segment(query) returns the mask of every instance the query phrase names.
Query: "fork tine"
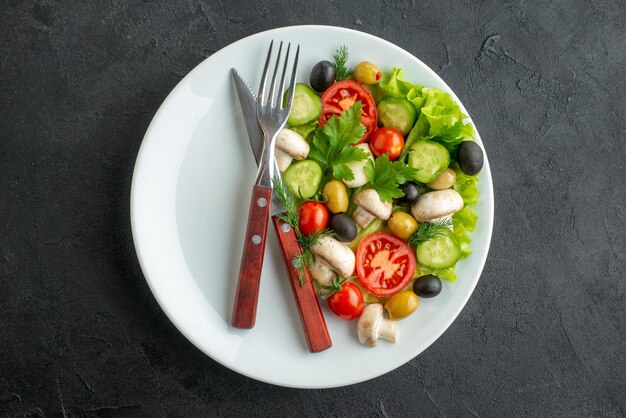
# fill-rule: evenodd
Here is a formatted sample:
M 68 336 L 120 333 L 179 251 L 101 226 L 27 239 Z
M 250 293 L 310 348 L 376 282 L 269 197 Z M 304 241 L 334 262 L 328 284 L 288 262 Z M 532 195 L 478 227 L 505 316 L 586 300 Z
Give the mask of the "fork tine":
M 298 60 L 299 56 L 299 52 L 300 46 L 298 45 L 295 56 L 291 78 L 289 88 L 289 93 L 286 106 L 286 109 L 290 110 L 293 102 L 295 86 L 296 77 Z
M 262 76 L 257 99 L 262 105 L 265 92 L 265 87 L 267 79 L 267 73 L 271 56 L 273 44 L 273 39 L 270 44 Z
M 268 104 L 273 107 L 275 100 L 274 96 L 275 92 L 276 79 L 279 67 L 282 49 L 283 44 L 282 40 L 279 46 L 278 55 L 277 55 L 275 67 L 270 86 L 270 90 L 268 96 Z
M 277 106 L 281 107 L 282 109 L 282 94 L 284 91 L 284 85 L 287 68 L 287 66 L 289 58 L 290 47 L 290 43 L 289 42 L 287 49 L 281 79 L 279 89 L 279 94 L 277 102 Z

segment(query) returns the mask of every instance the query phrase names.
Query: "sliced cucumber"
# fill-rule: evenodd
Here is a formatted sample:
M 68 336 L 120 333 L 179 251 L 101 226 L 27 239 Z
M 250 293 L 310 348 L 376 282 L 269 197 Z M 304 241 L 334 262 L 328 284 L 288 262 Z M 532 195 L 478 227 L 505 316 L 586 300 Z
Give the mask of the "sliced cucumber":
M 313 122 L 304 125 L 296 126 L 290 126 L 291 130 L 297 133 L 308 141 L 310 142 L 310 140 L 309 135 L 310 135 L 314 132 L 318 125 L 316 120 Z
M 291 165 L 285 172 L 283 176 L 284 181 L 292 194 L 298 198 L 309 199 L 313 197 L 318 191 L 322 177 L 322 169 L 316 162 L 308 160 L 304 160 Z
M 451 267 L 460 259 L 462 253 L 461 248 L 457 240 L 451 231 L 447 230 L 444 234 L 431 239 L 418 246 L 416 253 L 419 264 L 429 267 L 440 269 Z
M 382 126 L 395 128 L 402 132 L 402 134 L 406 136 L 411 130 L 417 118 L 417 113 L 412 103 L 405 99 L 395 98 L 388 98 L 383 100 L 378 104 L 377 109 L 379 120 Z
M 418 171 L 415 178 L 418 182 L 425 183 L 431 182 L 448 167 L 450 160 L 450 155 L 446 148 L 441 144 L 431 141 L 417 141 L 410 149 L 408 159 L 408 165 Z
M 294 94 L 294 99 L 288 119 L 288 123 L 291 127 L 303 125 L 315 121 L 320 115 L 322 111 L 322 105 L 320 97 L 308 86 L 302 83 L 298 83 L 295 87 Z M 288 94 L 288 89 L 284 95 L 284 100 L 286 101 Z

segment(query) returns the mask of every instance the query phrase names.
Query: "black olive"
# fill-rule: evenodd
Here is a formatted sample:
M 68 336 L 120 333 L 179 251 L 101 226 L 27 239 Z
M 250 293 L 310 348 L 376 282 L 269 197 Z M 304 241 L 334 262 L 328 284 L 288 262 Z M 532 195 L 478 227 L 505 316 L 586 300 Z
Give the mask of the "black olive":
M 476 175 L 482 169 L 484 160 L 483 152 L 479 145 L 472 141 L 463 141 L 458 149 L 457 158 L 460 169 L 467 175 Z
M 336 76 L 336 68 L 334 64 L 328 61 L 323 60 L 317 63 L 313 68 L 310 75 L 310 84 L 313 89 L 319 92 L 323 92 L 334 83 Z
M 410 181 L 403 184 L 399 187 L 404 194 L 404 196 L 396 200 L 396 204 L 404 205 L 416 202 L 420 195 L 420 190 L 418 186 L 415 182 Z
M 356 224 L 351 217 L 344 213 L 339 213 L 332 216 L 329 222 L 328 228 L 335 232 L 337 240 L 344 242 L 349 242 L 353 241 L 356 237 L 358 232 Z
M 440 293 L 442 289 L 442 285 L 441 280 L 437 277 L 433 275 L 425 275 L 416 279 L 413 285 L 413 289 L 414 293 L 421 297 L 427 298 L 431 298 L 436 296 Z

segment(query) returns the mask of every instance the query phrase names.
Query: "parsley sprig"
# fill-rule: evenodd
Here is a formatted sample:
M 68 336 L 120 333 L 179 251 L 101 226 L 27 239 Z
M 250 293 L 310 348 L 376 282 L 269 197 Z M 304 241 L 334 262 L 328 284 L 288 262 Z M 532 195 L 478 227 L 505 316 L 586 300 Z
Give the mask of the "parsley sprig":
M 279 219 L 288 224 L 294 229 L 301 252 L 295 255 L 293 259 L 293 266 L 298 269 L 300 286 L 306 285 L 306 268 L 310 267 L 313 262 L 313 255 L 311 249 L 313 245 L 319 238 L 332 235 L 331 231 L 327 229 L 317 232 L 311 235 L 306 236 L 301 233 L 299 229 L 299 213 L 293 198 L 280 178 L 276 177 L 273 180 L 274 190 L 273 192 L 278 200 L 286 211 L 278 215 Z
M 408 181 L 413 179 L 417 170 L 407 166 L 404 162 L 400 161 L 391 162 L 388 158 L 388 154 L 385 153 L 376 159 L 375 163 L 370 160 L 366 161 L 365 173 L 369 180 L 371 188 L 377 191 L 380 198 L 383 202 L 390 202 L 395 198 L 403 197 L 404 193 L 399 189 L 399 185 L 403 184 Z
M 465 140 L 473 136 L 473 129 L 472 125 L 468 123 L 466 124 L 461 121 L 457 121 L 454 125 L 445 127 L 438 133 L 434 135 L 425 137 L 425 139 L 434 141 L 439 143 L 445 147 L 452 154 L 456 151 L 459 145 Z
M 357 147 L 349 146 L 361 140 L 366 128 L 361 123 L 362 103 L 357 101 L 339 116 L 333 115 L 323 127 L 318 127 L 314 134 L 310 151 L 307 158 L 316 161 L 321 167 L 325 175 L 332 171 L 334 178 L 349 181 L 354 179 L 354 174 L 347 164 L 353 161 L 360 161 L 368 158 L 368 153 Z
M 431 239 L 444 235 L 445 231 L 452 225 L 452 220 L 445 218 L 447 219 L 441 219 L 432 223 L 427 221 L 421 223 L 416 231 L 410 236 L 408 240 L 408 244 L 414 246 L 421 244 Z
M 346 66 L 349 56 L 347 46 L 343 45 L 338 48 L 333 56 L 334 63 L 336 68 L 336 81 L 346 80 L 351 77 L 353 73 L 352 69 Z

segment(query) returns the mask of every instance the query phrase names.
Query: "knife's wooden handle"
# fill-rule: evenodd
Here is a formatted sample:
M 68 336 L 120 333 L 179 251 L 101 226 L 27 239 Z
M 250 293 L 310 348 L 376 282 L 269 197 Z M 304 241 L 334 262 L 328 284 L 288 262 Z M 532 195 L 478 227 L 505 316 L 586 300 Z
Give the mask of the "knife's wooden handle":
M 258 297 L 265 245 L 272 193 L 272 189 L 256 185 L 253 189 L 248 218 L 242 257 L 232 316 L 232 327 L 252 329 L 255 324 Z
M 293 257 L 301 251 L 295 232 L 289 225 L 281 220 L 275 215 L 273 221 L 282 252 L 283 257 L 296 304 L 305 334 L 310 352 L 319 352 L 331 347 L 332 343 L 308 269 L 304 270 L 306 282 L 302 287 L 299 282 L 299 270 L 292 265 Z

